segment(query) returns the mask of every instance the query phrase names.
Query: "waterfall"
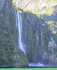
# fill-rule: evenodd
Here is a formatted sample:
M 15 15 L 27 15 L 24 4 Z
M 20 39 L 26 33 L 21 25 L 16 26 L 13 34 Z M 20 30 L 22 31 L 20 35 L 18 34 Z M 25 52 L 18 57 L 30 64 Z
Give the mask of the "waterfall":
M 16 18 L 16 26 L 18 29 L 18 48 L 20 48 L 24 53 L 25 54 L 26 54 L 25 47 L 22 41 L 22 16 L 21 18 L 22 12 L 21 11 L 15 8 L 14 7 Z M 38 62 L 37 64 L 31 63 L 29 63 L 29 66 L 36 66 L 34 67 L 39 66 L 45 66 L 43 64 Z
M 14 8 L 16 16 L 16 26 L 18 29 L 18 48 L 20 48 L 26 55 L 25 51 L 25 47 L 22 41 L 22 17 L 21 16 L 22 12 L 19 10 L 15 8 Z

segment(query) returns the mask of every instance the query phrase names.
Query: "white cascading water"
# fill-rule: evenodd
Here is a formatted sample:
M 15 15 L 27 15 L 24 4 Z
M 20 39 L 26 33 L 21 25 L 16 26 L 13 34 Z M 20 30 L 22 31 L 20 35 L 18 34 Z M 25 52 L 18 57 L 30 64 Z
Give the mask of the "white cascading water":
M 29 66 L 35 66 L 35 67 L 39 66 L 40 67 L 41 66 L 42 67 L 46 66 L 45 65 L 41 63 L 33 64 L 35 63 L 30 63 Z
M 16 16 L 16 26 L 18 29 L 18 46 L 26 55 L 25 48 L 25 47 L 23 43 L 22 42 L 22 20 L 21 16 L 22 12 L 19 10 L 15 8 L 14 8 Z M 36 66 L 34 67 L 41 66 L 45 66 L 41 63 L 36 63 L 38 64 L 30 63 L 29 62 L 29 66 Z
M 22 12 L 19 10 L 15 8 L 14 8 L 16 16 L 16 26 L 18 29 L 18 46 L 24 53 L 25 54 L 26 54 L 25 49 L 25 47 L 23 43 L 22 42 L 22 20 L 21 16 Z

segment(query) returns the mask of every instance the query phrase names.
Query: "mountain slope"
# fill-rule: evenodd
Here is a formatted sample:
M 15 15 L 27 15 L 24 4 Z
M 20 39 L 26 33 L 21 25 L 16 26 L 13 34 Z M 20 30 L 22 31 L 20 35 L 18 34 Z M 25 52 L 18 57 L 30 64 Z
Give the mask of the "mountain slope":
M 56 5 L 57 5 L 57 0 L 32 0 L 34 1 L 30 0 L 13 0 L 13 3 L 15 7 L 18 7 L 24 10 L 24 11 L 28 11 L 28 10 L 32 12 L 38 14 L 42 14 L 40 15 L 45 14 L 51 15 L 54 11 L 54 9 L 52 7 Z

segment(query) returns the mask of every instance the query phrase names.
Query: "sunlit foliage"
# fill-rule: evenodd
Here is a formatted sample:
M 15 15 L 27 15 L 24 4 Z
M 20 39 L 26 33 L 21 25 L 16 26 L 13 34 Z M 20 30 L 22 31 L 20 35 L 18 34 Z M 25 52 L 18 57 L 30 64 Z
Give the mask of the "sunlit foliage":
M 57 1 L 55 0 L 32 0 L 34 1 L 30 0 L 14 0 L 12 1 L 13 5 L 14 6 L 18 8 L 23 10 L 24 11 L 30 11 L 35 14 L 37 14 L 44 15 L 42 14 L 52 15 L 54 11 L 54 10 L 53 6 L 57 5 Z
M 52 32 L 52 33 L 56 34 L 57 32 L 57 24 L 56 26 L 57 22 L 51 21 L 47 21 L 46 23 L 48 24 L 50 29 Z

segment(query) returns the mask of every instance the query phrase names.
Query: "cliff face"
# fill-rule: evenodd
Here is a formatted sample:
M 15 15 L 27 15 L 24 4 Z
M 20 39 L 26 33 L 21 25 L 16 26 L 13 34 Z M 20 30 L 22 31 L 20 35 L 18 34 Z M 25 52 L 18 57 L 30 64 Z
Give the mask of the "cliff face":
M 1 5 L 0 16 L 0 66 L 11 66 L 24 65 L 28 65 L 28 61 L 29 59 L 29 62 L 37 63 L 38 62 L 42 62 L 44 60 L 50 59 L 51 56 L 51 59 L 57 58 L 57 19 L 56 20 L 57 16 L 57 5 L 56 7 L 57 3 L 56 0 L 43 0 L 45 1 L 41 0 L 40 1 L 39 3 L 39 0 L 32 0 L 34 1 L 30 0 L 28 1 L 26 0 L 13 0 L 13 4 L 17 7 L 15 8 L 19 7 L 17 8 L 23 10 L 21 9 L 25 9 L 22 11 L 22 42 L 25 44 L 26 48 L 25 47 L 26 51 L 26 54 L 28 58 L 28 59 L 26 57 L 23 52 L 19 49 L 16 47 L 18 46 L 17 42 L 18 36 L 18 31 L 17 33 L 18 29 L 16 27 L 16 17 L 14 9 L 12 6 L 12 0 L 0 0 L 2 1 Z M 56 44 L 56 45 L 52 45 L 52 47 L 47 46 L 49 45 L 49 42 L 52 42 L 51 38 L 53 39 Z M 44 54 L 46 53 L 47 55 Z M 24 12 L 25 11 L 27 12 Z
M 42 50 L 43 48 L 41 46 L 41 26 L 40 22 L 41 24 L 41 19 L 36 16 L 36 15 L 31 13 L 25 12 L 23 15 L 23 24 L 24 22 L 23 27 L 23 32 L 26 32 L 22 34 L 26 36 L 23 37 L 26 37 L 22 40 L 26 42 L 24 43 L 28 45 L 26 45 L 27 47 L 27 55 L 30 62 L 35 62 L 33 63 L 41 62 L 42 61 L 42 55 L 43 51 Z M 41 50 L 41 54 L 40 52 Z M 25 18 L 24 19 L 24 17 L 25 17 Z M 26 40 L 25 41 L 25 39 L 26 39 Z M 31 54 L 31 55 L 30 56 L 30 54 Z M 41 60 L 41 61 L 40 61 L 40 60 Z
M 33 2 L 30 0 L 29 0 L 27 5 L 26 4 L 25 8 L 24 8 L 25 7 L 21 5 L 25 5 L 25 4 L 27 0 L 22 0 L 24 1 L 17 0 L 15 3 L 15 4 L 18 9 L 22 8 L 25 9 L 27 9 L 28 8 L 28 10 L 24 12 L 23 12 L 22 16 L 23 22 L 23 32 L 22 30 L 23 34 L 23 38 L 22 36 L 23 41 L 26 46 L 27 58 L 28 56 L 29 62 L 35 63 L 44 61 L 45 64 L 45 60 L 46 61 L 50 59 L 56 59 L 57 57 L 56 50 L 54 49 L 57 49 L 57 18 L 56 20 L 57 16 L 56 13 L 57 15 L 57 3 L 56 5 L 55 0 L 51 1 L 52 0 L 48 0 L 47 4 L 46 3 L 46 7 L 45 5 L 41 10 L 39 14 L 39 11 L 36 12 L 36 7 L 34 10 L 35 13 L 32 13 L 32 10 L 30 10 L 32 5 L 29 4 L 32 4 L 33 4 L 37 1 L 39 0 L 34 0 L 36 1 L 34 2 Z M 52 42 L 53 41 L 52 46 L 48 43 Z M 48 6 L 50 3 L 52 5 Z M 35 5 L 31 8 L 33 9 Z M 42 12 L 44 11 L 44 13 L 41 13 Z M 28 4 L 29 6 L 31 7 L 28 7 Z M 37 8 L 39 7 L 37 6 L 36 6 Z M 40 7 L 39 10 L 41 7 L 40 5 Z M 38 4 L 38 2 L 36 3 Z M 55 41 L 55 45 L 54 43 Z M 43 0 L 40 0 L 41 1 Z M 52 4 L 51 3 L 52 1 Z M 40 15 L 40 18 L 39 16 Z
M 56 54 L 57 56 L 57 53 L 55 49 L 57 49 L 57 28 L 56 30 L 57 26 L 56 28 L 57 24 L 57 20 L 56 19 L 57 15 L 56 17 L 57 11 L 56 13 L 54 12 L 55 13 L 50 16 L 46 15 L 44 15 L 40 17 L 39 17 L 36 15 L 30 12 L 23 12 L 22 17 L 23 22 L 22 27 L 22 40 L 26 47 L 26 52 L 29 62 L 35 63 L 39 62 L 43 62 L 43 60 L 45 64 L 47 62 L 51 59 L 52 61 L 52 59 L 56 59 L 57 58 Z M 56 12 L 56 9 L 55 10 Z
M 0 0 L 0 11 L 1 11 L 4 4 L 5 0 Z
M 23 52 L 19 49 L 17 47 L 18 43 L 17 45 L 17 39 L 18 35 L 16 25 L 16 18 L 14 8 L 12 6 L 12 1 L 10 0 L 3 0 L 5 1 L 2 0 L 3 6 L 1 5 L 2 8 L 0 12 L 0 66 L 11 66 L 22 65 L 20 64 L 25 65 L 29 64 L 28 63 L 28 59 L 27 61 L 26 57 Z M 19 57 L 19 58 L 16 57 L 20 56 Z M 26 64 L 25 62 L 26 60 Z M 20 55 L 21 54 L 23 55 Z M 20 59 L 21 59 L 21 60 L 20 61 Z M 24 60 L 23 61 L 23 59 L 24 59 Z

